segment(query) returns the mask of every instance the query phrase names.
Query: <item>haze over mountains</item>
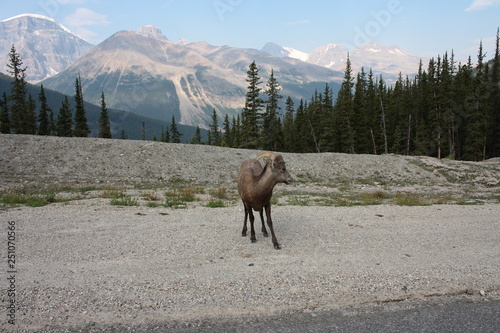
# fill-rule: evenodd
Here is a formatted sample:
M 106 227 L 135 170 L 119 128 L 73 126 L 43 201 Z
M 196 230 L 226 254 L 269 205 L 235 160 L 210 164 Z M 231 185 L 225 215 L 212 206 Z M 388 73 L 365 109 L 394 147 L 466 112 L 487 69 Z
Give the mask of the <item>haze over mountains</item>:
M 84 99 L 98 105 L 102 91 L 106 96 L 108 107 L 128 111 L 167 122 L 174 116 L 180 124 L 207 127 L 214 108 L 221 118 L 226 114 L 234 115 L 242 111 L 246 89 L 246 72 L 250 63 L 254 60 L 259 68 L 264 87 L 272 69 L 283 89 L 281 95 L 308 100 L 314 93 L 315 89 L 322 92 L 327 82 L 335 94 L 342 80 L 348 51 L 338 45 L 332 44 L 318 48 L 309 54 L 271 43 L 266 44 L 262 50 L 236 48 L 228 46 L 214 46 L 205 42 L 169 41 L 156 26 L 146 25 L 135 31 L 120 31 L 96 46 L 89 44 L 52 19 L 37 15 L 21 15 L 16 17 L 0 22 L 0 61 L 8 63 L 8 53 L 13 43 L 28 69 L 28 80 L 43 83 L 45 87 L 70 95 L 74 95 L 74 84 L 77 76 L 81 76 Z M 382 73 L 389 81 L 399 73 L 412 74 L 418 69 L 419 58 L 394 47 L 389 48 L 375 44 L 369 44 L 352 51 L 350 56 L 354 72 L 365 66 L 367 71 L 371 66 L 376 74 Z M 6 66 L 0 66 L 0 72 L 6 72 Z

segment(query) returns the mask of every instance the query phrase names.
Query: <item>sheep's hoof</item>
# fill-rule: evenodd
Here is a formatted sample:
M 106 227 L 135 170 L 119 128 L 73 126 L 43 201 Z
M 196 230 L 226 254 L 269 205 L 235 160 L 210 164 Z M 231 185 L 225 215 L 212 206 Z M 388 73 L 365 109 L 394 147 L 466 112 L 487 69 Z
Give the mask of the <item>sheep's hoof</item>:
M 266 237 L 268 237 L 269 236 L 267 232 L 263 232 L 263 236 Z
M 245 231 L 242 232 L 242 237 L 246 237 L 247 236 L 247 232 Z
M 256 239 L 251 239 L 251 242 L 254 243 L 256 242 Z
M 275 243 L 274 246 L 275 249 L 278 250 L 280 249 L 280 245 L 277 243 Z

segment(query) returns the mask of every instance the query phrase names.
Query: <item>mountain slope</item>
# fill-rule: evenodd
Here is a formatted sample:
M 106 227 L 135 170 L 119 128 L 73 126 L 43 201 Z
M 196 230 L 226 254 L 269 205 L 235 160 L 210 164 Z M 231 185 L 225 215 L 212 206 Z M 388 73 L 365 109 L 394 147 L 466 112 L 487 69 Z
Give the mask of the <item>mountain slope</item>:
M 144 121 L 145 127 L 145 138 L 151 140 L 154 134 L 159 139 L 161 135 L 161 130 L 165 131 L 170 124 L 170 120 L 165 122 L 116 109 L 108 108 L 110 122 L 113 138 L 119 138 L 123 130 L 129 139 L 141 139 L 142 133 L 142 124 Z M 96 137 L 98 132 L 98 121 L 101 111 L 99 106 L 86 102 L 84 102 L 87 118 L 91 132 L 90 137 Z M 44 86 L 49 107 L 53 110 L 55 120 L 64 97 L 62 93 L 48 89 Z M 11 91 L 11 84 L 12 78 L 4 74 L 0 73 L 0 96 L 5 92 L 8 96 Z M 177 124 L 179 131 L 183 134 L 182 138 L 182 142 L 189 142 L 190 138 L 194 136 L 196 130 L 194 127 Z M 35 85 L 27 84 L 27 91 L 38 104 L 38 95 L 41 88 Z M 74 113 L 75 108 L 73 93 L 70 93 L 69 100 Z M 202 135 L 206 137 L 206 132 L 202 130 Z M 85 93 L 84 98 L 86 99 Z
M 103 90 L 111 107 L 126 110 L 157 119 L 169 121 L 174 115 L 177 121 L 184 124 L 198 125 L 208 122 L 213 108 L 226 111 L 237 108 L 241 103 L 242 87 L 236 82 L 232 82 L 232 75 L 218 67 L 195 51 L 169 41 L 146 37 L 132 31 L 121 31 L 107 39 L 60 74 L 43 82 L 49 88 L 69 94 L 76 76 L 80 73 L 84 93 L 90 101 L 97 103 Z
M 66 28 L 52 19 L 44 16 L 31 14 L 25 14 L 8 19 L 0 22 L 0 65 L 0 72 L 5 73 L 7 69 L 5 65 L 10 60 L 8 55 L 13 44 L 23 60 L 23 65 L 27 67 L 27 80 L 31 82 L 37 82 L 54 75 L 68 67 L 75 61 L 93 48 L 93 45 L 87 42 L 74 34 Z
M 321 91 L 328 82 L 336 93 L 342 77 L 341 73 L 302 62 L 292 58 L 280 59 L 254 49 L 242 49 L 226 46 L 218 47 L 202 42 L 183 44 L 176 44 L 165 38 L 158 38 L 158 31 L 150 26 L 146 29 L 140 29 L 140 33 L 129 31 L 118 32 L 101 43 L 60 74 L 42 82 L 47 87 L 70 95 L 73 91 L 75 78 L 80 74 L 84 94 L 89 101 L 97 104 L 103 90 L 109 106 L 165 121 L 170 120 L 174 115 L 178 123 L 195 126 L 208 127 L 214 108 L 221 118 L 226 114 L 233 115 L 240 112 L 243 106 L 246 89 L 246 72 L 251 62 L 255 61 L 262 70 L 260 74 L 264 82 L 273 68 L 278 81 L 283 87 L 283 95 L 308 99 L 318 87 Z

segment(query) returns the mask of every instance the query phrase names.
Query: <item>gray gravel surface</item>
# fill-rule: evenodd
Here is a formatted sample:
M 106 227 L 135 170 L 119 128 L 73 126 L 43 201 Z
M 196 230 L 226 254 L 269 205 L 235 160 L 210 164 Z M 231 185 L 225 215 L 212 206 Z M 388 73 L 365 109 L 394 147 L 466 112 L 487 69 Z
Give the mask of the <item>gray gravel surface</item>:
M 422 300 L 439 297 L 479 301 L 500 299 L 500 204 L 485 200 L 483 205 L 439 205 L 411 207 L 387 205 L 343 207 L 297 206 L 274 206 L 273 211 L 275 230 L 283 249 L 275 251 L 270 240 L 258 232 L 256 244 L 241 236 L 243 209 L 238 203 L 224 208 L 190 207 L 186 209 L 138 206 L 127 207 L 111 206 L 107 198 L 86 198 L 42 206 L 0 209 L 1 243 L 6 244 L 8 222 L 15 221 L 16 233 L 16 325 L 7 324 L 6 263 L 0 270 L 2 285 L 1 331 L 100 331 L 106 329 L 127 330 L 136 327 L 195 327 L 206 321 L 248 318 L 299 312 L 313 316 L 323 311 L 339 309 L 349 315 L 350 309 L 409 300 Z M 239 163 L 245 158 L 256 155 L 254 151 L 199 146 L 92 139 L 67 139 L 0 135 L 1 151 L 0 183 L 3 191 L 60 184 L 80 186 L 94 182 L 135 186 L 178 179 L 221 184 L 229 187 L 234 181 Z M 395 188 L 420 183 L 423 189 L 463 191 L 467 189 L 477 197 L 498 193 L 498 161 L 468 163 L 411 157 L 328 154 L 285 154 L 287 165 L 299 183 L 286 188 L 311 191 L 342 191 L 331 184 L 351 174 L 355 181 L 372 174 L 380 175 Z M 363 186 L 376 187 L 380 184 L 352 181 L 351 191 L 363 190 Z

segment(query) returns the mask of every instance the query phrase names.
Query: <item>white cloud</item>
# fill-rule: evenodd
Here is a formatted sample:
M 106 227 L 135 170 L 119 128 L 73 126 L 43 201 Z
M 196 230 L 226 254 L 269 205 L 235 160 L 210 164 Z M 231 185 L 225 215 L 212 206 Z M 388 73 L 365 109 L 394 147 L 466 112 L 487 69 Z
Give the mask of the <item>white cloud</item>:
M 63 23 L 73 28 L 78 28 L 84 26 L 91 26 L 95 25 L 102 26 L 110 24 L 106 17 L 106 15 L 97 13 L 87 8 L 78 8 L 74 13 L 68 16 L 64 19 Z
M 476 11 L 485 9 L 489 7 L 495 6 L 500 4 L 500 0 L 474 0 L 472 3 L 465 11 Z
M 74 13 L 64 18 L 63 24 L 67 26 L 75 33 L 82 38 L 92 43 L 98 42 L 98 40 L 92 40 L 99 34 L 92 30 L 92 27 L 99 26 L 104 26 L 110 24 L 110 23 L 107 19 L 106 15 L 97 13 L 87 8 L 77 8 Z

